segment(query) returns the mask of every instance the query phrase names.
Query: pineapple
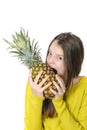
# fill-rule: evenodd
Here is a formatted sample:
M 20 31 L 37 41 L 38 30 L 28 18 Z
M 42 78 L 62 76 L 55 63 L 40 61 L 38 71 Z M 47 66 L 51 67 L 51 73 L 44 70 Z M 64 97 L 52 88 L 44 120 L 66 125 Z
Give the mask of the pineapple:
M 26 33 L 25 31 L 22 27 L 20 30 L 20 33 L 17 33 L 16 31 L 15 35 L 12 35 L 13 42 L 9 42 L 8 40 L 4 39 L 6 43 L 7 43 L 11 46 L 9 48 L 10 50 L 11 48 L 10 53 L 16 54 L 13 56 L 16 56 L 20 61 L 22 63 L 30 69 L 31 67 L 32 69 L 32 79 L 34 80 L 36 76 L 41 69 L 43 70 L 43 73 L 40 78 L 38 82 L 38 83 L 41 82 L 46 75 L 49 75 L 49 79 L 46 81 L 42 87 L 48 83 L 54 81 L 52 80 L 56 80 L 55 78 L 55 74 L 53 70 L 45 63 L 43 63 L 41 56 L 40 50 L 38 46 L 38 42 L 37 41 L 36 43 L 34 38 L 31 43 L 30 38 L 28 35 L 28 30 Z M 44 90 L 43 94 L 45 98 L 53 98 L 54 96 L 54 95 L 51 91 L 50 93 L 50 89 L 48 88 L 45 90 Z M 56 87 L 52 84 L 51 83 L 52 90 L 53 88 L 56 92 L 57 91 Z

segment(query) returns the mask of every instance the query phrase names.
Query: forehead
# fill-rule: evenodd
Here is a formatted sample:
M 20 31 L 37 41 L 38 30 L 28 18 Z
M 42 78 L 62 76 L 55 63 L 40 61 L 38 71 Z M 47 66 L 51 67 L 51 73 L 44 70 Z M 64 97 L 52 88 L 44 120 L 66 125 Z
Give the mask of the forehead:
M 52 53 L 63 55 L 64 55 L 62 47 L 58 44 L 56 40 L 53 42 L 52 43 L 49 49 Z

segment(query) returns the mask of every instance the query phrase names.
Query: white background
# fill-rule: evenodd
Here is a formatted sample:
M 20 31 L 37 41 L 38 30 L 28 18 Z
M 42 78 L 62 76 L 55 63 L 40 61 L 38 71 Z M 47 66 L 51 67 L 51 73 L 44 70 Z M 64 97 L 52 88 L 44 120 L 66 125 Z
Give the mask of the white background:
M 86 72 L 87 64 L 87 12 L 87 7 L 86 0 L 0 0 L 0 130 L 23 130 L 24 128 L 24 108 L 25 92 L 25 88 L 28 76 L 28 70 L 25 66 L 20 64 L 18 60 L 15 58 L 13 58 L 11 54 L 9 54 L 7 49 L 8 45 L 3 41 L 3 37 L 9 40 L 11 40 L 11 35 L 15 32 L 20 30 L 20 27 L 22 27 L 29 31 L 31 38 L 35 38 L 39 43 L 40 48 L 42 48 L 41 52 L 42 54 L 43 60 L 45 59 L 47 48 L 50 42 L 53 38 L 53 37 L 62 32 L 70 32 L 74 33 L 80 37 L 84 43 L 85 55 L 84 61 L 81 73 L 81 75 L 86 75 L 87 77 L 87 70 Z

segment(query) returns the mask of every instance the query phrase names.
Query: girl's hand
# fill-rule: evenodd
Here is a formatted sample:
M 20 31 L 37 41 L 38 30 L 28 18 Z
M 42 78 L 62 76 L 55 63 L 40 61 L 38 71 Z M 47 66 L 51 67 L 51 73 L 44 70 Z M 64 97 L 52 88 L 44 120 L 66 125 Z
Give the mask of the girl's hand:
M 54 80 L 53 83 L 56 87 L 58 91 L 59 92 L 54 91 L 51 87 L 50 90 L 55 96 L 55 98 L 59 98 L 59 97 L 63 96 L 66 90 L 66 88 L 63 80 L 60 76 L 56 75 L 56 80 L 57 78 L 58 82 L 57 84 Z M 58 85 L 58 83 L 59 83 L 59 84 Z
M 40 71 L 39 72 L 35 79 L 34 80 L 33 82 L 32 77 L 32 69 L 30 69 L 29 76 L 29 81 L 32 92 L 34 94 L 40 97 L 44 96 L 43 95 L 43 91 L 47 88 L 53 83 L 49 82 L 46 86 L 42 87 L 42 85 L 46 82 L 49 77 L 50 76 L 46 76 L 38 85 L 38 81 L 40 77 L 43 72 L 42 70 Z

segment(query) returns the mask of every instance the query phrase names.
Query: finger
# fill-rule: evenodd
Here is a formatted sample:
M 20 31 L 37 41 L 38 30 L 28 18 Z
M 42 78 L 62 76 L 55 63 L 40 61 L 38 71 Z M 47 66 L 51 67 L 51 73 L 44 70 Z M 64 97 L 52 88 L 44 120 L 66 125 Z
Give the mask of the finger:
M 40 70 L 36 77 L 34 81 L 35 81 L 36 85 L 37 84 L 40 77 L 43 72 L 44 71 Z
M 41 86 L 46 82 L 49 77 L 50 76 L 46 76 L 39 84 L 39 86 Z
M 59 93 L 62 91 L 60 86 L 54 81 L 53 82 L 53 83 L 56 87 Z
M 50 87 L 50 91 L 55 95 L 58 93 Z
M 52 83 L 50 81 L 47 85 L 40 89 L 43 91 L 49 87 Z
M 63 91 L 65 91 L 66 88 L 63 80 L 60 76 L 56 75 L 56 79 L 58 80 L 59 84 Z

